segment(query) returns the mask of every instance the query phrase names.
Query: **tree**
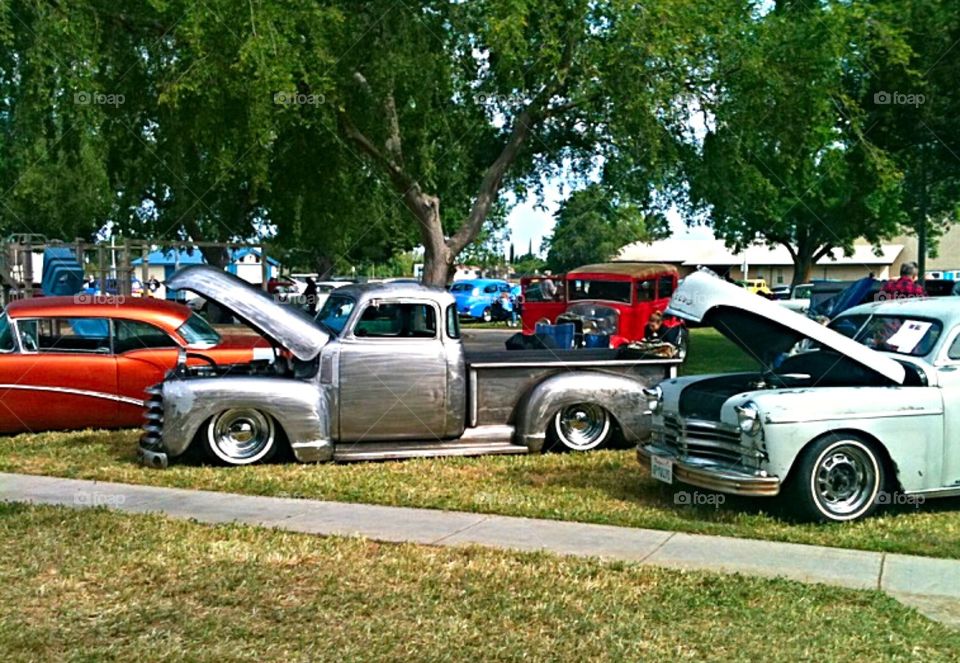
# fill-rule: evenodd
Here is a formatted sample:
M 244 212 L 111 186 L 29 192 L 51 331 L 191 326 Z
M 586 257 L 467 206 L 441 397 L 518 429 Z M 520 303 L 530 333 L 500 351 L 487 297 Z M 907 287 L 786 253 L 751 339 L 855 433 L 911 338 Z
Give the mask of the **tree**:
M 921 238 L 919 260 L 922 274 L 925 266 L 927 239 L 933 240 L 960 217 L 960 136 L 957 130 L 956 111 L 960 104 L 956 81 L 960 73 L 960 60 L 952 51 L 960 36 L 960 15 L 957 11 L 957 3 L 949 0 L 919 0 L 899 1 L 879 0 L 871 3 L 871 11 L 881 19 L 870 23 L 877 30 L 894 30 L 903 37 L 906 45 L 897 58 L 886 58 L 870 63 L 868 74 L 861 87 L 861 104 L 867 110 L 871 141 L 890 154 L 903 174 L 902 205 L 909 220 L 908 227 Z
M 602 162 L 602 179 L 628 193 L 639 205 L 651 204 L 655 189 L 663 193 L 677 181 L 676 156 L 681 149 L 685 67 L 696 58 L 704 36 L 724 15 L 741 13 L 736 4 L 662 0 L 637 7 L 634 2 L 573 0 L 477 0 L 467 3 L 432 1 L 411 8 L 386 0 L 350 2 L 350 11 L 344 10 L 345 38 L 335 68 L 337 109 L 341 134 L 388 180 L 410 214 L 425 250 L 424 282 L 445 284 L 460 253 L 478 237 L 505 188 L 522 194 L 540 189 L 544 175 L 556 175 L 566 167 L 582 179 Z M 354 35 L 364 35 L 365 48 L 349 49 Z
M 594 184 L 572 194 L 560 207 L 555 215 L 556 223 L 552 235 L 544 240 L 544 247 L 547 252 L 546 267 L 561 273 L 582 265 L 609 261 L 624 246 L 633 242 L 653 239 L 664 234 L 665 224 L 662 217 L 647 217 L 635 206 L 618 200 L 601 186 Z
M 720 43 L 697 86 L 706 131 L 699 159 L 690 170 L 690 198 L 696 208 L 706 211 L 716 234 L 740 249 L 758 240 L 787 248 L 794 261 L 794 284 L 808 280 L 812 265 L 838 248 L 849 254 L 857 237 L 876 243 L 896 232 L 904 217 L 899 204 L 900 172 L 890 156 L 871 142 L 863 108 L 855 92 L 868 73 L 863 57 L 878 59 L 902 54 L 902 43 L 896 34 L 872 34 L 861 6 L 842 2 L 777 2 L 776 9 L 745 24 L 742 33 Z

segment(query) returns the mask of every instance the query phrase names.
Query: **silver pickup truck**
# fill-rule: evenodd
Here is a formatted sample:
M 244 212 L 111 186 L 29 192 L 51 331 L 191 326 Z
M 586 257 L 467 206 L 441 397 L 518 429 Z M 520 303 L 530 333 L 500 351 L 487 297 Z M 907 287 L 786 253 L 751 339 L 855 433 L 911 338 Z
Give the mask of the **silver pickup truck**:
M 346 286 L 333 292 L 314 321 L 233 276 L 205 265 L 183 269 L 167 282 L 167 288 L 192 291 L 226 309 L 275 344 L 276 360 L 258 365 L 188 367 L 186 355 L 164 382 L 149 389 L 140 453 L 143 463 L 160 468 L 195 444 L 202 445 L 213 460 L 234 466 L 266 461 L 285 443 L 299 462 L 394 459 L 427 456 L 530 453 L 552 446 L 578 451 L 596 449 L 619 437 L 634 443 L 650 432 L 643 388 L 675 375 L 680 360 L 631 358 L 616 350 L 464 352 L 454 298 L 445 291 L 409 283 Z

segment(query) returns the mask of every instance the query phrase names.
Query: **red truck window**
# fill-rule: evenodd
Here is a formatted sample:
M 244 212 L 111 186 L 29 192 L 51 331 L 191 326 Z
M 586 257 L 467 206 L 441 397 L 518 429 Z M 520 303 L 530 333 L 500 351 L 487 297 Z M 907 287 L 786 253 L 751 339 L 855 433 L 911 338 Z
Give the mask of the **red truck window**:
M 656 297 L 655 288 L 657 282 L 653 279 L 646 279 L 637 283 L 637 302 L 653 301 Z
M 668 298 L 672 296 L 674 289 L 674 280 L 672 276 L 660 276 L 658 282 L 658 298 Z

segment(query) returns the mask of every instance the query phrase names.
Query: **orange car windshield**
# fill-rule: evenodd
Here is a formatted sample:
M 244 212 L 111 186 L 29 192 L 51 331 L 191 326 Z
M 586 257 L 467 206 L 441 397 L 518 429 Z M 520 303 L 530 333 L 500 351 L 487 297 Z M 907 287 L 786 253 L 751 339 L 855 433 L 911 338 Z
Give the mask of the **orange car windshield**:
M 219 344 L 221 338 L 217 331 L 212 328 L 204 319 L 194 312 L 176 331 L 186 342 L 189 346 L 198 346 L 211 347 Z

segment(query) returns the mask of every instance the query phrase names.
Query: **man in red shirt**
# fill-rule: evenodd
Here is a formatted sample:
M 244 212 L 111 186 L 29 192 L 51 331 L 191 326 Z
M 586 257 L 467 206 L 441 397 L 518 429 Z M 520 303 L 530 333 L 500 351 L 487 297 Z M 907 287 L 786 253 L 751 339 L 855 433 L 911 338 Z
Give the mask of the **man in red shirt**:
M 914 262 L 909 262 L 902 265 L 900 271 L 900 278 L 896 280 L 890 280 L 885 283 L 881 290 L 881 298 L 886 299 L 895 299 L 915 297 L 925 297 L 925 291 L 921 284 L 917 283 L 918 271 L 918 265 Z

